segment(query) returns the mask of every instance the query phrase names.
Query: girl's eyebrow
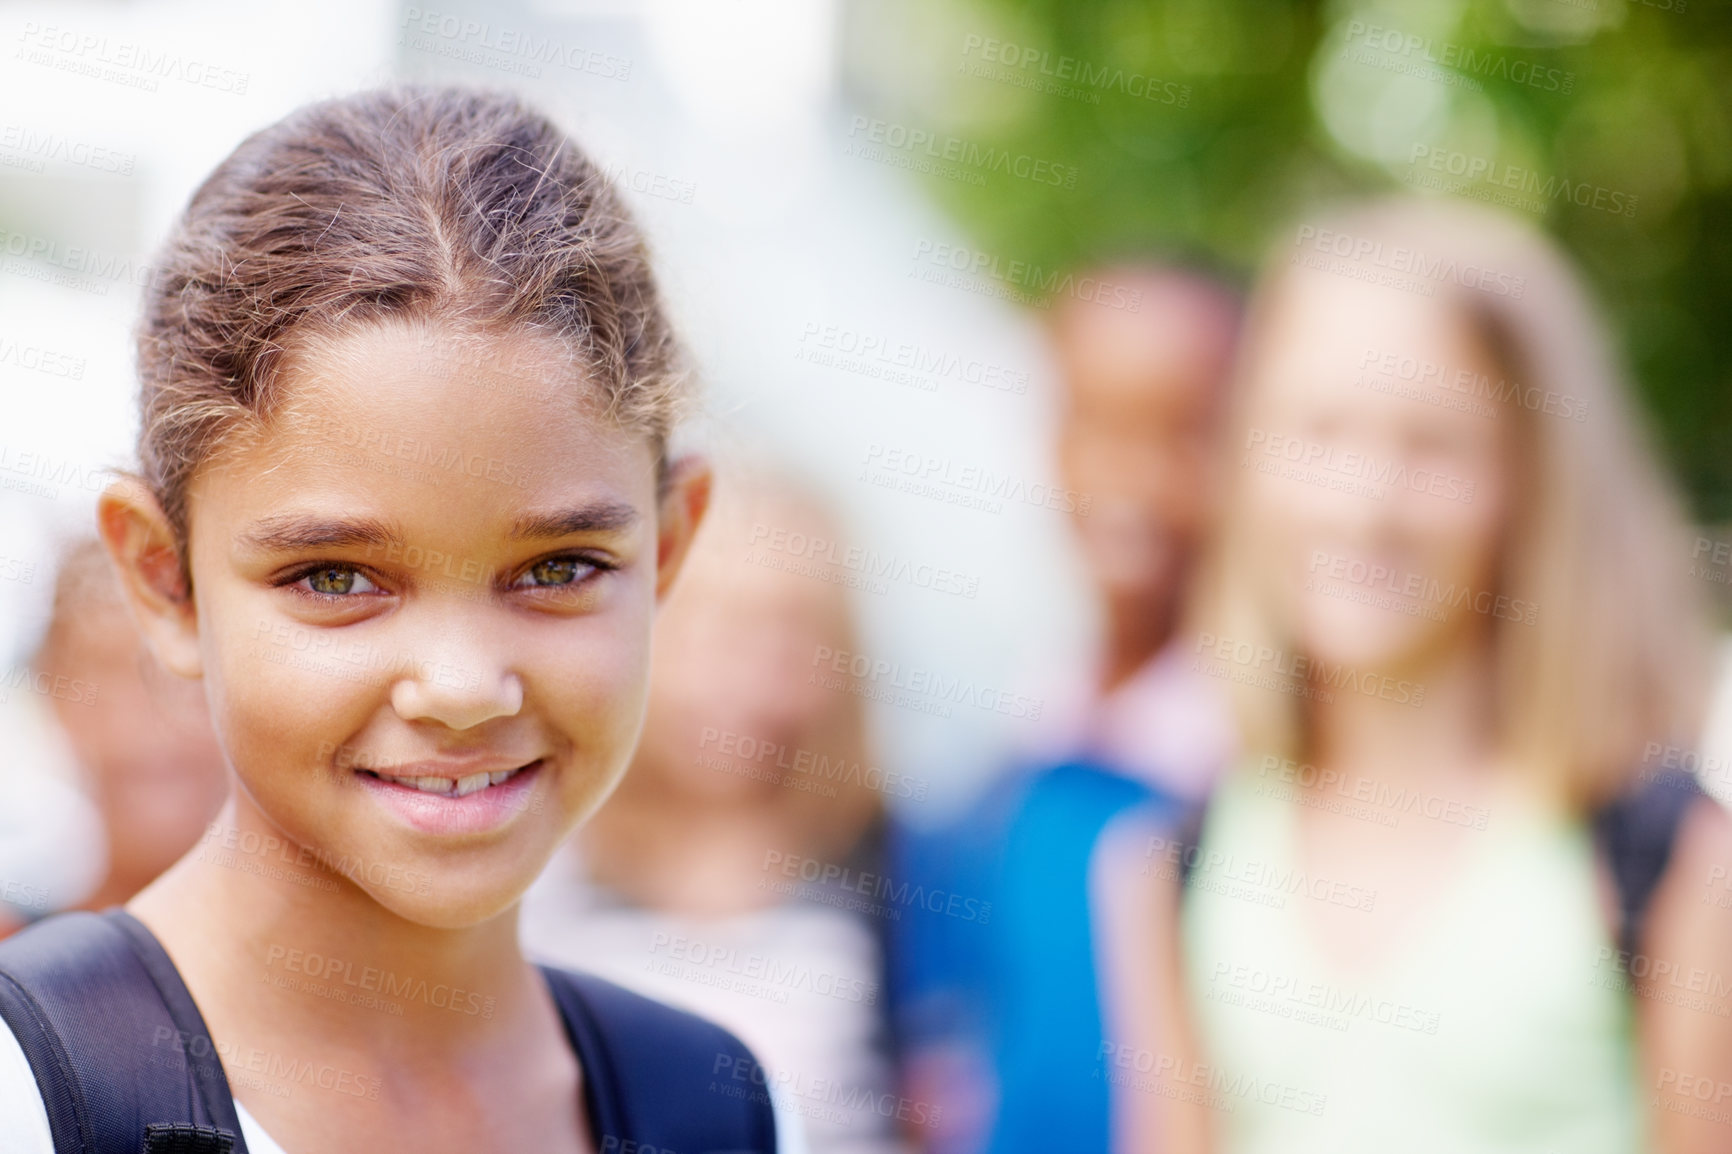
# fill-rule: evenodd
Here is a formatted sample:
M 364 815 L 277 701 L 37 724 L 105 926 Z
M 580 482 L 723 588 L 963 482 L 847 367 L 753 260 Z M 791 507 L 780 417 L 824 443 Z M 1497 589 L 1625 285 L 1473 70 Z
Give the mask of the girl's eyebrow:
M 296 514 L 280 514 L 266 517 L 236 538 L 244 545 L 267 551 L 289 551 L 316 547 L 387 546 L 400 542 L 400 536 L 385 523 L 374 519 L 338 519 Z
M 622 502 L 603 500 L 574 508 L 523 515 L 515 522 L 509 534 L 514 539 L 537 538 L 554 538 L 583 533 L 624 531 L 634 526 L 639 518 L 637 511 L 630 505 Z
M 283 552 L 325 547 L 386 547 L 401 544 L 402 536 L 384 521 L 368 518 L 343 519 L 301 514 L 280 514 L 266 517 L 236 537 L 241 544 L 258 550 Z M 572 508 L 527 514 L 516 519 L 508 535 L 514 539 L 555 538 L 585 533 L 624 531 L 634 526 L 640 518 L 633 506 L 622 502 L 603 500 Z

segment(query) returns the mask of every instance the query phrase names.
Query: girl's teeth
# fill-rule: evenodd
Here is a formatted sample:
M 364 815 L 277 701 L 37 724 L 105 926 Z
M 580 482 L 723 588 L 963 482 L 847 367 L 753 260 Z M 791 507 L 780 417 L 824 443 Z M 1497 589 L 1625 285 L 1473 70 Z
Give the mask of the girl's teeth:
M 498 785 L 514 776 L 519 770 L 512 770 L 478 773 L 459 778 L 428 776 L 400 777 L 382 773 L 377 774 L 380 778 L 424 792 L 453 797 L 463 797 L 493 785 Z

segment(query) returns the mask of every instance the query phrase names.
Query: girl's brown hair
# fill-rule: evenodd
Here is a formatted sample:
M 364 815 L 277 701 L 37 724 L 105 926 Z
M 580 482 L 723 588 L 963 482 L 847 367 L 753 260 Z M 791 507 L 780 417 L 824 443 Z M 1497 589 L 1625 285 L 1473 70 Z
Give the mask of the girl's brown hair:
M 549 120 L 509 95 L 445 88 L 371 91 L 309 106 L 246 139 L 199 187 L 167 243 L 146 296 L 138 338 L 142 417 L 139 448 L 143 478 L 184 543 L 191 477 L 236 430 L 267 419 L 278 406 L 284 360 L 304 342 L 348 326 L 393 320 L 435 322 L 469 334 L 527 332 L 555 341 L 573 362 L 573 379 L 594 389 L 611 420 L 651 437 L 660 463 L 685 383 L 679 350 L 654 282 L 640 232 L 601 170 Z

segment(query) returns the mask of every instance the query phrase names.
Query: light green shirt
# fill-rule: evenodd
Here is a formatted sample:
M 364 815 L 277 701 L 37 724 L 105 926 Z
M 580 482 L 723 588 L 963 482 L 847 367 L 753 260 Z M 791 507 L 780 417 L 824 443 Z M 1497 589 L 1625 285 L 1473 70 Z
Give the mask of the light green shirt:
M 1592 843 L 1585 827 L 1528 804 L 1499 802 L 1472 839 L 1459 876 L 1451 879 L 1424 924 L 1377 968 L 1357 975 L 1340 972 L 1316 946 L 1308 903 L 1374 901 L 1365 891 L 1303 876 L 1295 851 L 1295 819 L 1301 788 L 1243 767 L 1225 780 L 1211 805 L 1184 911 L 1186 969 L 1224 1151 L 1228 1154 L 1501 1154 L 1627 1154 L 1644 1149 L 1645 1121 L 1641 1106 L 1630 1001 L 1597 896 Z M 1386 801 L 1361 808 L 1360 816 L 1390 824 L 1436 820 Z

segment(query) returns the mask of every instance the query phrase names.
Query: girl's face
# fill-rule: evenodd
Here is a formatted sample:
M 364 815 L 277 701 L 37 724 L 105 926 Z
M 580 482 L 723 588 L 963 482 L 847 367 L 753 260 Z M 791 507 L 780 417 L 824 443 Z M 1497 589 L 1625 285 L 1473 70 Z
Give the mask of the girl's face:
M 1278 625 L 1300 651 L 1314 657 L 1384 674 L 1418 672 L 1429 659 L 1527 608 L 1499 600 L 1498 563 L 1504 523 L 1512 500 L 1508 461 L 1511 415 L 1499 402 L 1471 392 L 1481 376 L 1495 389 L 1502 377 L 1458 311 L 1428 298 L 1320 273 L 1296 272 L 1282 290 L 1265 342 L 1252 352 L 1253 419 L 1237 451 L 1240 466 L 1250 471 L 1250 531 L 1266 602 L 1274 606 Z
M 465 344 L 440 329 L 387 324 L 311 346 L 286 373 L 286 406 L 258 437 L 223 452 L 197 474 L 190 490 L 189 551 L 197 637 L 189 639 L 222 743 L 242 785 L 237 805 L 254 807 L 288 839 L 347 875 L 383 905 L 423 925 L 467 926 L 506 909 L 536 876 L 561 839 L 603 801 L 624 771 L 644 714 L 652 615 L 703 506 L 687 477 L 658 517 L 652 447 L 596 413 L 559 360 L 522 337 Z

